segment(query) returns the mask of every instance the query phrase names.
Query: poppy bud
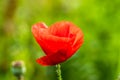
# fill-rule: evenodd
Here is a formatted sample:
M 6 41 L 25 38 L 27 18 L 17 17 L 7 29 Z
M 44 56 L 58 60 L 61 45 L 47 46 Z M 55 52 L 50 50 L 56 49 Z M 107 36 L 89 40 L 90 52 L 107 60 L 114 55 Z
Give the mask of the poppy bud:
M 12 62 L 12 66 L 11 70 L 14 75 L 19 78 L 25 73 L 26 69 L 24 65 L 24 62 L 22 61 L 14 61 Z

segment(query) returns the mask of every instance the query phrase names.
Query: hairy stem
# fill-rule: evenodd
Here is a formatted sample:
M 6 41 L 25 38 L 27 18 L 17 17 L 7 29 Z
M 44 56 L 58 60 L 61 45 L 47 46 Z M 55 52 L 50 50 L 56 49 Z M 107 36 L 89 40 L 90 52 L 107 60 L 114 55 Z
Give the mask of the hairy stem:
M 24 77 L 23 76 L 19 76 L 18 78 L 17 76 L 17 80 L 24 80 Z
M 62 65 L 58 64 L 56 65 L 56 69 L 58 80 L 62 80 L 61 70 L 61 66 Z

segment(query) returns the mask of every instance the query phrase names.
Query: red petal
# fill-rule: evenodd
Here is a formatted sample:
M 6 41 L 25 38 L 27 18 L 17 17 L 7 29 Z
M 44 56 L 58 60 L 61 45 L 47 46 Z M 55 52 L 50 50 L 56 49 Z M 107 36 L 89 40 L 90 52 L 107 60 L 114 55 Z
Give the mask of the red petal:
M 80 47 L 83 42 L 83 34 L 80 28 L 76 27 L 71 27 L 70 31 L 71 33 L 71 34 L 75 35 L 75 39 L 71 47 L 75 49 L 73 50 L 76 50 Z M 73 26 L 75 26 L 74 24 Z
M 70 22 L 64 21 L 60 22 L 58 22 L 54 24 L 49 28 L 49 32 L 53 35 L 60 37 L 69 37 L 70 26 L 69 23 Z
M 81 30 L 80 29 L 80 28 L 74 26 L 76 25 L 71 25 L 74 27 L 71 27 L 70 32 L 70 33 L 74 35 L 75 38 L 73 44 L 72 43 L 71 47 L 69 47 L 68 53 L 68 57 L 70 57 L 80 48 L 83 43 L 83 34 Z
M 36 60 L 38 63 L 44 66 L 46 66 L 55 65 L 65 61 L 66 59 L 67 61 L 67 56 L 65 51 L 59 51 L 55 54 L 49 55 L 48 56 L 44 56 Z
M 70 38 L 61 37 L 55 36 L 50 34 L 45 26 L 41 25 L 44 23 L 39 23 L 37 24 L 32 27 L 32 31 L 34 36 L 36 40 L 47 55 L 56 53 L 57 51 L 61 49 L 65 49 L 68 45 L 70 41 Z
M 80 28 L 73 24 L 74 23 L 68 22 L 61 22 L 59 23 L 64 23 L 64 25 L 69 26 L 69 36 L 71 39 L 71 43 L 69 44 L 72 44 L 68 47 L 67 54 L 66 52 L 68 59 L 70 57 L 79 49 L 83 42 L 83 34 Z
M 83 43 L 83 34 L 80 34 L 80 31 L 76 36 L 74 43 L 71 47 L 69 47 L 68 53 L 68 57 L 70 57 L 74 54 L 75 54 L 76 51 L 80 48 Z
M 67 48 L 70 42 L 70 39 L 68 38 L 60 38 L 55 36 L 49 35 L 44 35 L 42 38 L 42 40 L 40 44 L 40 45 L 44 45 L 42 46 L 41 46 L 44 51 L 47 55 L 55 54 L 58 50 L 62 50 Z
M 38 39 L 44 31 L 46 32 L 45 29 L 46 31 L 47 27 L 44 23 L 40 22 L 41 23 L 38 23 L 32 26 L 32 32 L 34 36 L 34 37 Z

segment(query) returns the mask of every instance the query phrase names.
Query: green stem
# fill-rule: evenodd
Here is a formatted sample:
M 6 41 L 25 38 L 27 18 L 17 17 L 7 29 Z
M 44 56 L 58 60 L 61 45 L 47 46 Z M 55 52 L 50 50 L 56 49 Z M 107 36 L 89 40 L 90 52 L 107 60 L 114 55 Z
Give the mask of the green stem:
M 62 80 L 61 71 L 61 66 L 62 65 L 58 64 L 56 65 L 56 69 L 58 80 Z
M 19 76 L 18 75 L 17 80 L 24 80 L 24 77 L 23 76 Z

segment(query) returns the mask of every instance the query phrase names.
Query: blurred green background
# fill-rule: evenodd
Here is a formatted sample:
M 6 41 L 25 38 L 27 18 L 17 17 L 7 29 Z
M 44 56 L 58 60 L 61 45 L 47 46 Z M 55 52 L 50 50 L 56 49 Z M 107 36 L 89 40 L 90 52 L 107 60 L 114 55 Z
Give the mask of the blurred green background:
M 63 80 L 119 80 L 116 78 L 118 78 L 120 71 L 120 0 L 0 0 L 0 80 L 16 80 L 11 71 L 11 65 L 12 61 L 21 60 L 25 62 L 26 67 L 25 80 L 57 80 L 56 76 L 55 67 L 53 66 L 48 67 L 44 67 L 38 64 L 37 64 L 35 60 L 39 57 L 44 55 L 44 54 L 37 43 L 36 42 L 31 32 L 31 26 L 36 23 L 40 21 L 44 22 L 49 26 L 55 22 L 63 20 L 67 20 L 72 22 L 77 25 L 81 28 L 84 34 L 84 43 L 82 47 L 77 51 L 75 55 L 70 58 L 70 59 L 63 63 L 62 64 L 62 72 Z

